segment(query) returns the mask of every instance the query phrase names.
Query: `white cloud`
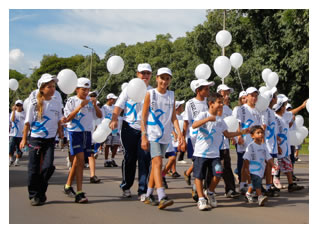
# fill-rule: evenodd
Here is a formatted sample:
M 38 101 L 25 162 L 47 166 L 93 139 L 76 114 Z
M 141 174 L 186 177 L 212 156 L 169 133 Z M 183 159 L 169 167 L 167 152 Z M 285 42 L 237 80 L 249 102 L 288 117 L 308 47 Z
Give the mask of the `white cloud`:
M 19 49 L 12 49 L 9 53 L 9 68 L 12 69 L 16 70 L 21 73 L 25 74 L 29 74 L 33 71 L 30 70 L 30 68 L 39 67 L 39 62 L 33 61 L 26 58 L 23 52 Z

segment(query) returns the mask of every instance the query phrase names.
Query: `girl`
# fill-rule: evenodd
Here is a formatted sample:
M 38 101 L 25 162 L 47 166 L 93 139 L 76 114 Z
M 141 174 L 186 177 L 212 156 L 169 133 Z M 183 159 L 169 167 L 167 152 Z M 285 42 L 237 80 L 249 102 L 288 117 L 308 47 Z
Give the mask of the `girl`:
M 46 76 L 39 80 L 39 91 L 37 95 L 37 99 L 35 100 L 28 106 L 22 140 L 20 144 L 20 149 L 24 148 L 27 143 L 27 138 L 30 128 L 31 132 L 29 147 L 28 183 L 29 198 L 32 206 L 36 206 L 44 204 L 46 200 L 46 193 L 48 185 L 48 182 L 56 167 L 53 164 L 54 156 L 55 137 L 58 131 L 60 138 L 63 138 L 63 133 L 60 121 L 61 116 L 62 118 L 61 105 L 57 100 L 52 98 L 55 91 L 55 83 L 57 79 L 51 76 Z M 39 162 L 42 158 L 42 163 Z
M 164 157 L 168 144 L 171 140 L 172 122 L 178 134 L 179 147 L 185 148 L 185 142 L 179 127 L 178 121 L 176 117 L 174 91 L 166 91 L 170 83 L 172 76 L 171 70 L 167 68 L 160 68 L 157 73 L 156 82 L 157 80 L 157 88 L 148 91 L 146 95 L 142 111 L 141 132 L 142 137 L 141 148 L 146 151 L 148 150 L 150 141 L 150 151 L 152 164 L 145 204 L 152 203 L 152 194 L 154 186 L 156 186 L 159 202 L 158 209 L 163 209 L 173 204 L 173 201 L 168 199 L 164 191 L 161 174 L 162 164 L 162 157 Z
M 102 118 L 102 113 L 100 109 L 97 105 L 96 98 L 94 97 L 89 98 L 88 96 L 91 85 L 90 79 L 84 78 L 79 78 L 77 84 L 76 93 L 77 95 L 69 98 L 66 104 L 64 111 L 65 117 L 63 121 L 68 123 L 67 124 L 69 135 L 70 152 L 71 156 L 72 166 L 68 176 L 67 182 L 64 188 L 64 193 L 71 197 L 75 197 L 75 203 L 82 203 L 89 202 L 82 190 L 82 186 L 84 162 L 85 156 L 89 158 L 92 152 L 91 145 L 91 132 L 93 128 L 93 119 Z M 76 175 L 77 187 L 77 192 L 76 194 L 71 186 L 75 174 Z

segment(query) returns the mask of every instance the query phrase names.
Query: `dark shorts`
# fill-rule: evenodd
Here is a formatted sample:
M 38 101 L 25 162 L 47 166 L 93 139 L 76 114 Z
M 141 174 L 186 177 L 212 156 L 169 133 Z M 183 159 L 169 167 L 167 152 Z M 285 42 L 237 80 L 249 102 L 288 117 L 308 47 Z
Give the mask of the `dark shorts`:
M 277 154 L 270 154 L 272 158 L 277 158 Z
M 193 153 L 194 151 L 191 139 L 189 138 L 188 137 L 187 146 L 187 156 L 189 159 L 193 159 Z
M 255 189 L 261 189 L 262 185 L 262 178 L 256 175 L 252 174 L 250 174 L 252 185 L 254 190 Z
M 194 177 L 201 180 L 205 178 L 207 170 L 208 169 L 211 173 L 212 171 L 212 175 L 220 178 L 223 172 L 223 168 L 221 164 L 220 158 L 209 158 L 195 157 L 195 159 L 193 165 L 193 173 Z
M 22 155 L 22 151 L 21 151 L 19 146 L 22 139 L 22 137 L 16 137 L 10 136 L 9 145 L 9 155 L 13 156 L 15 151 L 16 151 L 18 155 Z
M 168 157 L 176 156 L 176 152 L 166 152 L 165 154 L 165 158 L 170 158 Z
M 73 156 L 77 154 L 78 153 L 83 152 L 85 157 L 89 157 L 91 155 L 92 151 L 91 144 L 92 144 L 91 137 L 91 132 L 71 132 L 70 130 L 69 135 L 70 154 Z

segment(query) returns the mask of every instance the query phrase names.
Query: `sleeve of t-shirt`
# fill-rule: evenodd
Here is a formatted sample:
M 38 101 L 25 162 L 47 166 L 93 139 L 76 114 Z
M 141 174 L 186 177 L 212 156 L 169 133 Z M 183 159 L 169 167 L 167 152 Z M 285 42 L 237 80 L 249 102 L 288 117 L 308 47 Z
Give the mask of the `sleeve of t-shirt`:
M 200 112 L 197 116 L 194 121 L 196 121 L 201 120 L 207 117 L 207 112 Z
M 68 99 L 64 109 L 64 113 L 65 117 L 68 117 L 71 112 L 73 111 L 74 107 L 74 100 L 72 98 L 72 97 Z
M 248 149 L 252 146 L 250 145 L 248 145 L 245 152 L 243 156 L 243 160 L 249 160 L 250 162 L 251 159 L 250 154 L 250 150 Z
M 31 126 L 31 124 L 33 121 L 33 116 L 36 105 L 34 104 L 32 104 L 30 103 L 27 110 L 26 115 L 25 122 L 23 123 L 29 123 Z
M 237 118 L 237 111 L 239 108 L 239 106 L 238 106 L 234 107 L 234 108 L 232 112 L 232 115 Z
M 266 152 L 266 161 L 270 160 L 271 158 L 272 160 L 272 157 L 269 152 L 267 147 L 264 143 L 264 148 Z
M 127 92 L 127 88 L 125 88 L 121 93 L 118 98 L 115 104 L 115 106 L 120 107 L 122 109 L 126 108 L 125 107 L 125 105 L 128 99 Z

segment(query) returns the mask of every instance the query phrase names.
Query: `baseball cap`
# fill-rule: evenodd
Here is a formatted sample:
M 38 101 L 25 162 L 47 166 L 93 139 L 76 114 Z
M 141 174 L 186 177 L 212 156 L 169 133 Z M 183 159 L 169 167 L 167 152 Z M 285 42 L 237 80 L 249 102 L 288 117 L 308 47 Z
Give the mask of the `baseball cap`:
M 248 95 L 252 93 L 257 92 L 259 94 L 261 93 L 254 87 L 250 87 L 246 89 L 247 96 Z
M 230 93 L 234 92 L 234 89 L 229 87 L 228 86 L 224 84 L 220 84 L 217 88 L 217 92 L 219 93 L 219 91 L 224 90 L 225 91 L 226 90 L 230 90 Z
M 290 108 L 291 110 L 292 108 L 291 104 L 287 103 L 286 108 L 286 110 Z
M 180 108 L 178 107 L 186 102 L 183 100 L 181 101 L 176 101 L 175 104 L 175 109 Z
M 280 94 L 276 97 L 279 99 L 279 98 L 284 100 L 284 102 L 289 101 L 291 100 L 286 96 L 284 94 Z
M 172 73 L 170 69 L 168 68 L 163 67 L 163 68 L 158 69 L 157 74 L 157 76 L 159 76 L 163 74 L 170 74 L 168 75 L 172 76 Z
M 115 99 L 119 98 L 112 93 L 109 93 L 106 98 L 108 99 L 106 100 L 111 99 Z
M 241 91 L 239 94 L 239 98 L 244 97 L 242 96 L 247 96 L 247 95 L 246 91 Z
M 274 107 L 272 107 L 274 111 L 278 111 L 287 100 L 283 97 L 278 95 L 277 98 L 277 103 L 272 106 Z
M 152 72 L 152 70 L 150 64 L 146 63 L 141 63 L 143 64 L 139 64 L 137 68 L 138 73 L 139 72 L 146 71 Z
M 78 79 L 77 82 L 77 87 L 85 88 L 89 88 L 91 87 L 91 83 L 89 79 L 87 78 L 82 77 Z
M 55 80 L 53 81 L 58 82 L 58 80 L 55 75 L 51 75 L 51 74 L 46 73 L 44 74 L 40 77 L 40 78 L 37 83 L 38 88 L 40 88 L 43 83 L 46 83 L 52 81 L 50 80 Z
M 209 82 L 208 80 L 204 79 L 197 79 L 199 80 L 194 80 L 193 87 L 194 87 L 194 91 L 195 93 L 196 89 L 202 86 L 213 86 L 214 84 L 214 82 Z
M 15 105 L 19 104 L 23 105 L 23 101 L 21 100 L 17 100 L 15 103 Z

